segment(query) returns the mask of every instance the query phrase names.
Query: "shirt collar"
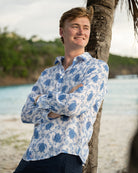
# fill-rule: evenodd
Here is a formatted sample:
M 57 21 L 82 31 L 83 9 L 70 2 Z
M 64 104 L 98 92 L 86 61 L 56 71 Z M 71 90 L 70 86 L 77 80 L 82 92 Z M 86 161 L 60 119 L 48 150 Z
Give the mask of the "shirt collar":
M 73 63 L 75 63 L 75 64 L 80 61 L 87 61 L 91 59 L 93 57 L 87 52 L 82 53 L 84 54 L 78 55 L 78 56 L 74 58 Z M 58 56 L 55 61 L 55 64 L 59 64 L 57 63 L 62 64 L 63 60 L 64 60 L 64 56 Z
M 55 65 L 59 63 L 59 64 L 63 64 L 62 63 L 64 59 L 64 56 L 58 56 L 57 58 L 56 56 Z

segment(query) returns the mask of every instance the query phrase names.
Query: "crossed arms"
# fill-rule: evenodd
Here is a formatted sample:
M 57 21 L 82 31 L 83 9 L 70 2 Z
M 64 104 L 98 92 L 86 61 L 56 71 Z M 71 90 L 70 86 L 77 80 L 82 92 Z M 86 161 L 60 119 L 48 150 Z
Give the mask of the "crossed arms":
M 50 112 L 48 115 L 49 118 L 58 118 L 62 115 L 58 114 L 54 113 L 55 112 Z M 72 93 L 79 88 L 83 86 L 83 84 L 78 84 L 78 85 L 72 88 L 69 93 Z M 38 95 L 36 99 L 35 98 L 35 103 L 36 103 L 38 99 L 41 95 Z
M 103 99 L 104 95 L 106 91 L 106 85 L 108 77 L 108 71 L 103 68 L 99 67 L 99 68 L 96 73 L 92 73 L 88 75 L 86 75 L 84 79 L 82 79 L 81 83 L 72 88 L 69 92 L 70 93 L 64 93 L 56 91 L 56 89 L 51 91 L 47 89 L 45 95 L 43 92 L 41 80 L 41 76 L 34 86 L 32 90 L 32 91 L 28 97 L 26 102 L 22 110 L 21 118 L 24 123 L 38 123 L 42 121 L 50 121 L 49 118 L 56 118 L 61 116 L 59 115 L 74 116 L 78 116 L 94 107 L 95 111 L 97 112 Z M 105 66 L 105 64 L 102 65 Z

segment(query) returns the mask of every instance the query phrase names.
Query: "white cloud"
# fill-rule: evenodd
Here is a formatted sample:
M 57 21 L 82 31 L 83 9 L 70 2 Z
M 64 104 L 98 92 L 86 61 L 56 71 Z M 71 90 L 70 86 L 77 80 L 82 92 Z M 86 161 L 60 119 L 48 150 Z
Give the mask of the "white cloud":
M 9 26 L 7 27 L 11 30 L 15 30 L 20 34 L 28 38 L 33 35 L 37 35 L 46 40 L 53 39 L 56 37 L 59 37 L 58 31 L 59 19 L 63 12 L 70 8 L 77 6 L 81 6 L 85 5 L 84 0 L 69 0 L 71 1 L 59 0 L 48 1 L 42 0 L 28 0 L 13 0 L 11 4 L 11 0 L 4 0 L 2 1 L 4 2 L 0 3 L 0 18 L 2 18 L 1 22 L 0 20 L 0 25 L 4 27 L 5 26 Z M 2 8 L 2 4 L 5 4 L 5 8 L 4 9 Z

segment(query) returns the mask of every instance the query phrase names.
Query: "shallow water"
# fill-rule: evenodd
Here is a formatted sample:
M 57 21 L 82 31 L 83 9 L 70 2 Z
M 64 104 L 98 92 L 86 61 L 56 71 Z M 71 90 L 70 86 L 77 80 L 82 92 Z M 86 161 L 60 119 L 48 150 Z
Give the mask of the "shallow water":
M 138 78 L 133 78 L 131 79 L 118 77 L 120 78 L 110 79 L 109 78 L 108 87 L 108 92 L 106 96 L 105 96 L 103 108 L 103 115 L 138 115 Z M 0 116 L 20 116 L 21 110 L 26 100 L 27 96 L 30 92 L 33 85 L 20 85 L 18 86 L 17 86 L 0 87 Z

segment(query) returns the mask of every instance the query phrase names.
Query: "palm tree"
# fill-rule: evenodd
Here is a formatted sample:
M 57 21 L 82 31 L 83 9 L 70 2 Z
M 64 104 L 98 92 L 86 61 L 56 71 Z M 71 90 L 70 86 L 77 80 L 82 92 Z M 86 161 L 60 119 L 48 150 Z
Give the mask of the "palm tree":
M 92 56 L 98 59 L 101 59 L 107 62 L 109 57 L 109 51 L 111 43 L 112 31 L 112 26 L 114 18 L 114 12 L 119 1 L 119 0 L 91 0 L 87 0 L 87 9 L 89 6 L 93 6 L 94 10 L 94 16 L 91 28 L 92 32 L 91 33 L 89 42 L 86 48 L 86 50 L 90 52 Z M 94 131 L 91 139 L 89 143 L 89 156 L 87 161 L 86 164 L 83 169 L 83 173 L 97 173 L 98 159 L 98 139 L 100 127 L 100 123 L 102 110 L 102 106 L 101 106 L 97 115 L 97 117 L 94 126 Z M 138 4 L 137 0 L 125 0 L 128 4 L 128 9 L 133 18 L 135 34 L 137 37 L 138 33 Z M 120 0 L 121 2 L 122 4 L 124 0 Z

